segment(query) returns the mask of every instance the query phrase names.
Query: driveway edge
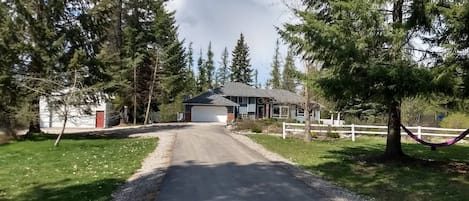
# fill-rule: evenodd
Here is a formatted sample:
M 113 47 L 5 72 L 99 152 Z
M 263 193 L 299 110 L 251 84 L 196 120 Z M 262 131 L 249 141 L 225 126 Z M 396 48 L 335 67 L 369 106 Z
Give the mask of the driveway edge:
M 280 155 L 276 153 L 270 151 L 266 149 L 261 145 L 255 142 L 248 137 L 242 134 L 237 134 L 227 130 L 227 133 L 239 142 L 243 144 L 249 148 L 257 152 L 273 163 L 285 170 L 296 178 L 304 183 L 311 188 L 316 189 L 328 195 L 331 195 L 335 201 L 359 201 L 368 200 L 361 196 L 346 189 L 335 185 L 329 182 L 324 180 L 320 177 L 312 174 L 304 170 L 299 167 L 294 163 Z
M 142 137 L 155 137 L 159 138 L 158 144 L 154 151 L 147 156 L 142 163 L 142 167 L 138 170 L 129 178 L 127 180 L 125 184 L 117 189 L 112 195 L 114 201 L 125 201 L 129 200 L 138 201 L 154 201 L 160 191 L 160 187 L 170 165 L 172 156 L 172 152 L 176 138 L 176 134 L 171 132 L 164 133 L 152 134 L 151 135 L 143 134 Z

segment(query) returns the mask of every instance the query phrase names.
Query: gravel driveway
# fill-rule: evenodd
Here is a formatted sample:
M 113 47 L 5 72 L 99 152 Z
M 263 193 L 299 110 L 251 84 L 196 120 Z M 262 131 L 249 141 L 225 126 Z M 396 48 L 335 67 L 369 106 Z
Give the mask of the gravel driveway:
M 326 188 L 312 188 L 294 177 L 277 163 L 269 162 L 265 157 L 249 148 L 225 133 L 223 125 L 211 124 L 194 124 L 178 131 L 172 155 L 171 165 L 163 181 L 157 200 L 162 201 L 179 201 L 183 200 L 202 201 L 254 200 L 258 201 L 337 200 L 349 200 L 333 192 L 328 192 Z

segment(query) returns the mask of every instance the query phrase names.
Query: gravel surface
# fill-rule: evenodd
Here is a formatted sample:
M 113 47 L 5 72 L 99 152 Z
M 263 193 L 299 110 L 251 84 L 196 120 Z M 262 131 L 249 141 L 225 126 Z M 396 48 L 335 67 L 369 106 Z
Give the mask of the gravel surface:
M 155 150 L 147 156 L 147 157 L 143 162 L 141 168 L 128 179 L 126 183 L 112 194 L 113 200 L 118 201 L 151 201 L 155 200 L 160 188 L 161 183 L 165 175 L 170 164 L 172 152 L 176 136 L 177 129 L 173 129 L 167 130 L 163 129 L 159 131 L 129 135 L 129 137 L 155 137 L 159 138 L 158 144 Z
M 328 195 L 332 195 L 333 199 L 331 200 L 342 201 L 359 201 L 366 200 L 365 198 L 338 186 L 324 180 L 318 176 L 312 174 L 301 169 L 294 163 L 276 153 L 271 152 L 266 149 L 261 145 L 255 142 L 248 137 L 244 135 L 231 133 L 231 135 L 232 137 L 251 149 L 259 153 L 272 162 L 277 164 L 281 167 L 286 170 L 295 177 L 303 182 L 310 187 L 323 192 Z M 230 131 L 226 132 L 230 134 Z

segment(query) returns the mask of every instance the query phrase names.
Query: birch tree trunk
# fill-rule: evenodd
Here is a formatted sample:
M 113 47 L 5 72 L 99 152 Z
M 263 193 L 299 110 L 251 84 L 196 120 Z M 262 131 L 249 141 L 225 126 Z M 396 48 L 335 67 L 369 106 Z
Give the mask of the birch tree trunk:
M 158 54 L 157 53 L 156 63 L 154 67 L 153 75 L 152 77 L 152 81 L 150 85 L 148 100 L 147 105 L 145 117 L 144 124 L 145 126 L 148 122 L 149 116 L 152 99 L 156 78 L 158 66 L 159 58 Z

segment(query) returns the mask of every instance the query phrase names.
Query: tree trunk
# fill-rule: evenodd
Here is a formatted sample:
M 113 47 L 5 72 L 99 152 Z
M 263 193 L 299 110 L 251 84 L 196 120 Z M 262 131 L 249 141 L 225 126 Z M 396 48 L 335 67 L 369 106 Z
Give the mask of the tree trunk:
M 31 100 L 32 113 L 32 117 L 30 121 L 28 134 L 27 134 L 26 138 L 30 136 L 28 135 L 34 133 L 39 133 L 41 132 L 39 120 L 39 101 L 40 103 L 39 97 L 34 97 L 32 101 Z
M 134 89 L 133 106 L 134 104 L 133 109 L 133 124 L 136 125 L 137 121 L 137 116 L 136 118 L 137 114 L 137 66 L 135 66 L 134 69 L 134 76 L 133 74 L 134 80 Z
M 66 126 L 66 124 L 68 119 L 67 115 L 68 117 L 68 113 L 66 112 L 65 111 L 64 119 L 64 123 L 63 123 L 61 131 L 58 136 L 54 144 L 55 147 L 57 147 L 60 141 L 62 136 L 64 133 Z
M 155 83 L 156 79 L 157 72 L 159 59 L 157 58 L 159 57 L 157 53 L 157 55 L 156 62 L 153 73 L 152 81 L 150 85 L 149 92 L 148 102 L 145 117 L 144 124 L 146 125 L 148 122 L 150 110 L 154 88 Z
M 385 159 L 394 160 L 402 158 L 405 155 L 402 150 L 401 143 L 401 134 L 400 125 L 401 121 L 400 114 L 400 104 L 396 102 L 394 102 L 390 104 L 388 111 L 388 126 L 385 155 L 384 153 L 384 155 Z
M 309 84 L 306 80 L 304 84 L 305 96 L 305 105 L 304 110 L 305 122 L 305 126 L 304 141 L 306 142 L 310 142 L 312 139 L 311 133 L 311 129 L 310 124 L 311 126 L 310 115 L 310 92 Z M 309 66 L 306 62 L 305 64 L 305 70 L 306 75 L 309 75 Z

